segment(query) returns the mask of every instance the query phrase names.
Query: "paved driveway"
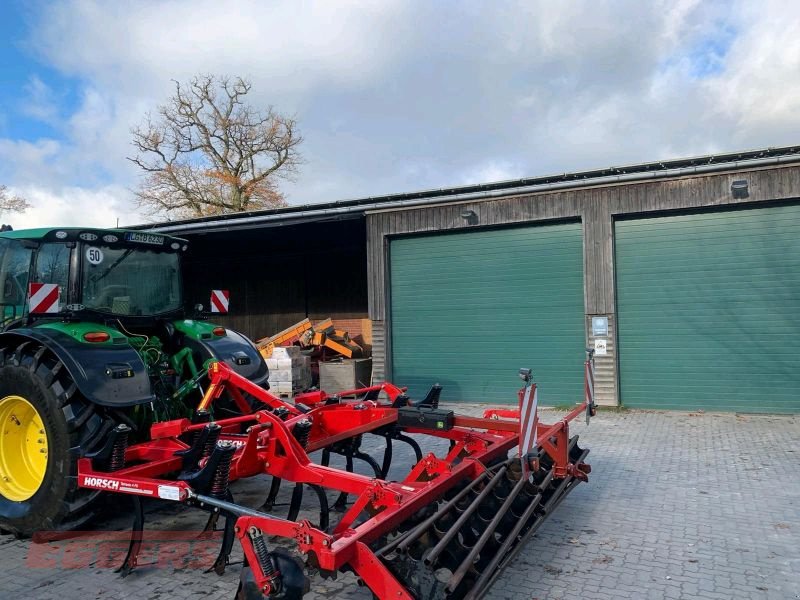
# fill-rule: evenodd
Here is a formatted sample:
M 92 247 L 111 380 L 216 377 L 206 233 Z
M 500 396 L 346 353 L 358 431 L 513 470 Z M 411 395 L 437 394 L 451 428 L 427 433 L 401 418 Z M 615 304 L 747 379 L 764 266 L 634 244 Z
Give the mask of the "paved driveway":
M 617 413 L 602 412 L 588 428 L 579 423 L 574 430 L 592 451 L 588 459 L 594 468 L 589 483 L 580 485 L 520 553 L 488 595 L 493 600 L 517 598 L 649 599 L 674 598 L 800 600 L 800 417 L 747 416 L 634 411 Z M 112 571 L 124 554 L 124 542 L 106 542 L 99 551 L 96 543 L 61 542 L 50 547 L 5 537 L 0 538 L 0 598 L 37 598 L 59 600 L 88 600 L 96 598 L 232 598 L 238 582 L 239 565 L 231 565 L 223 577 L 202 572 L 216 551 L 216 544 L 199 542 L 194 534 L 178 533 L 180 551 L 171 555 L 169 544 L 155 545 L 158 567 L 142 567 L 124 580 Z M 147 528 L 179 532 L 202 529 L 204 516 L 168 508 L 151 508 Z M 357 588 L 352 574 L 333 581 L 315 580 L 311 597 L 372 598 L 366 590 Z M 269 480 L 257 479 L 235 485 L 237 500 L 256 507 L 264 498 Z M 128 527 L 128 520 L 109 514 L 100 525 L 108 531 Z M 390 475 L 396 478 L 411 464 L 410 456 L 405 454 Z M 545 411 L 545 419 L 558 418 L 554 411 Z M 122 499 L 118 511 L 125 511 L 126 500 Z

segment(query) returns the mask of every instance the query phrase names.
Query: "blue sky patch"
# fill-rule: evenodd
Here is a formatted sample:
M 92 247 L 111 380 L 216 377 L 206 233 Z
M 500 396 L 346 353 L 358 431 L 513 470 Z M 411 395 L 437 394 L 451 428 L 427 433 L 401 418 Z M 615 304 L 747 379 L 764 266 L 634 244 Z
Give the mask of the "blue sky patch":
M 0 10 L 0 97 L 0 137 L 20 140 L 33 141 L 43 138 L 63 139 L 59 123 L 75 111 L 80 101 L 77 82 L 65 77 L 55 70 L 43 64 L 37 59 L 35 49 L 28 40 L 30 29 L 35 21 L 33 13 L 38 4 L 27 4 L 13 0 L 5 2 Z M 44 111 L 45 103 L 52 103 L 52 111 Z

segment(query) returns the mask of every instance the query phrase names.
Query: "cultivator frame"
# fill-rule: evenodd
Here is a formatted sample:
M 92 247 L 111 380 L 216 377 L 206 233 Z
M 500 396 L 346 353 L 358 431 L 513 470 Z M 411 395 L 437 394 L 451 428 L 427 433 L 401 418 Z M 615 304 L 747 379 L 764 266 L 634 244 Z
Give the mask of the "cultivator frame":
M 77 461 L 79 486 L 130 495 L 135 505 L 133 533 L 122 571 L 124 576 L 137 565 L 144 523 L 141 498 L 153 498 L 185 504 L 210 513 L 208 528 L 213 528 L 221 515 L 225 520 L 222 546 L 213 570 L 223 573 L 236 538 L 246 556 L 237 598 L 300 598 L 309 587 L 301 562 L 283 550 L 267 548 L 266 535 L 293 540 L 309 565 L 328 578 L 349 569 L 379 598 L 479 598 L 524 542 L 578 482 L 587 480 L 586 450 L 581 450 L 569 435 L 569 422 L 582 414 L 595 414 L 591 394 L 592 356 L 586 361 L 587 393 L 583 402 L 553 425 L 538 422 L 536 390 L 528 371 L 521 371 L 526 386 L 520 391 L 520 410 L 487 410 L 483 417 L 460 416 L 438 408 L 439 386 L 435 386 L 424 400 L 412 404 L 402 389 L 387 383 L 329 397 L 320 392 L 303 395 L 290 404 L 244 378 L 220 361 L 208 366 L 210 382 L 193 418 L 153 424 L 150 441 L 128 446 L 126 425 L 117 426 L 102 449 Z M 262 474 L 274 477 L 268 496 L 260 510 L 235 504 L 229 486 L 232 481 Z M 386 481 L 395 440 L 411 445 L 417 461 L 402 481 Z M 254 400 L 261 403 L 260 409 L 245 415 L 212 421 L 210 409 L 224 392 L 246 413 Z M 424 455 L 415 440 L 406 434 L 426 434 L 450 441 L 445 456 Z M 321 504 L 318 523 L 298 519 L 304 488 L 313 491 Z M 387 440 L 382 465 L 359 448 L 363 434 L 379 435 Z M 294 485 L 287 519 L 271 514 L 282 480 Z M 333 508 L 343 512 L 341 519 L 332 526 L 327 491 L 339 492 Z M 328 466 L 331 452 L 346 456 L 346 471 Z M 353 473 L 353 459 L 368 463 L 375 476 Z M 321 464 L 313 463 L 308 453 L 322 449 Z M 508 454 L 517 445 L 519 450 L 509 459 Z

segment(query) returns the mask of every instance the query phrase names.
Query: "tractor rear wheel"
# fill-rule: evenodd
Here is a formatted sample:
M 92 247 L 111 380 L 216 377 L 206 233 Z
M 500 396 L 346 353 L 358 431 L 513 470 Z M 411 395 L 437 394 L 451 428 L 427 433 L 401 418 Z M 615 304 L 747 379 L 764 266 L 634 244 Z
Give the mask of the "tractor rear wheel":
M 77 488 L 77 458 L 99 442 L 114 424 L 96 413 L 95 407 L 81 396 L 63 364 L 47 348 L 34 342 L 24 342 L 15 348 L 0 348 L 0 528 L 23 536 L 39 531 L 78 527 L 92 516 L 91 506 L 99 492 Z

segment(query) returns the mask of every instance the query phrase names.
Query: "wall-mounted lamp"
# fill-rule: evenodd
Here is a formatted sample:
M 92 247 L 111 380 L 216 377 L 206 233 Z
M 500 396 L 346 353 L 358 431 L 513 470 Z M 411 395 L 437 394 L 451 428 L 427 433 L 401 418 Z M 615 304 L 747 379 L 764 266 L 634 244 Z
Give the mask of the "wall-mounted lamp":
M 734 180 L 731 185 L 731 192 L 734 199 L 744 199 L 749 197 L 749 182 L 746 180 Z
M 478 223 L 478 216 L 474 210 L 469 209 L 465 210 L 460 213 L 461 218 L 465 220 L 468 225 L 473 225 Z

